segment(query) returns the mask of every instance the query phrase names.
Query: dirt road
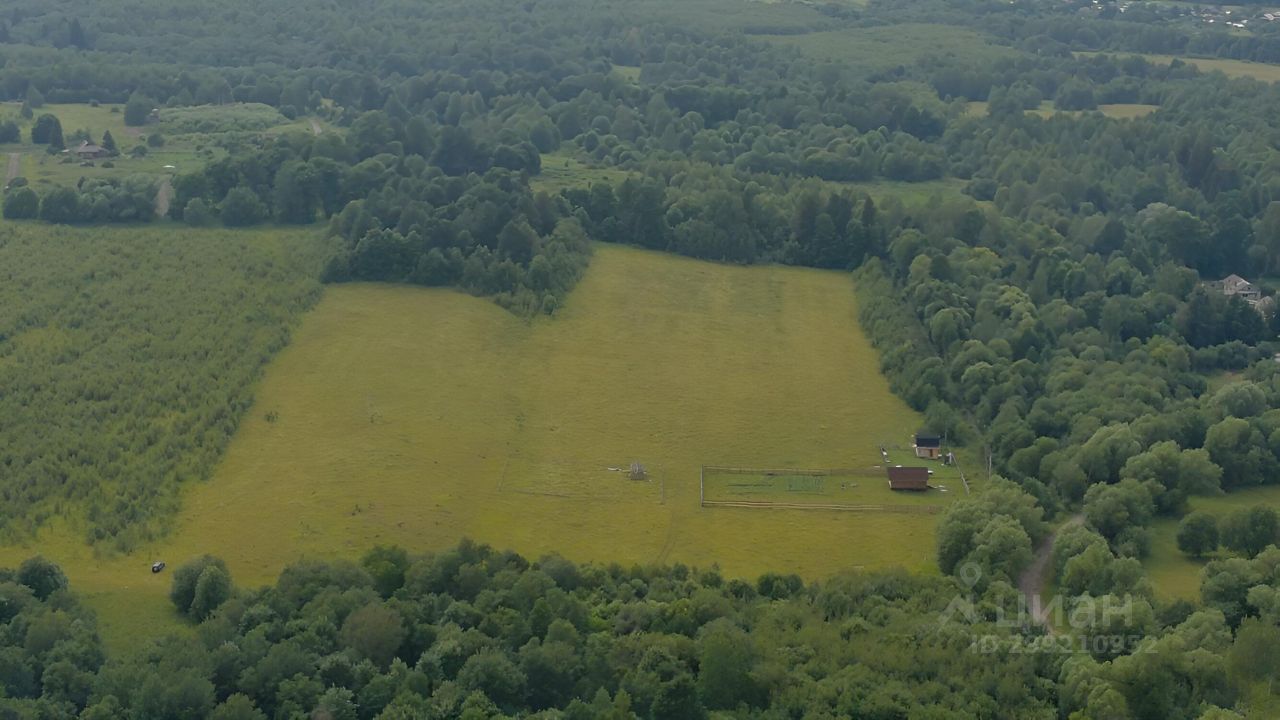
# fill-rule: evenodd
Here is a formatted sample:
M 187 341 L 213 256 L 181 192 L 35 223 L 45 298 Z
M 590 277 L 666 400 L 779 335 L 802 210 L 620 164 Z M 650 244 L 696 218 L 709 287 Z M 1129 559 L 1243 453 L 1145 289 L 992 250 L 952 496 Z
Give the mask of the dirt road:
M 1052 633 L 1052 627 L 1048 622 L 1048 599 L 1046 590 L 1052 575 L 1052 553 L 1057 535 L 1065 529 L 1083 524 L 1084 516 L 1078 513 L 1070 518 L 1053 532 L 1043 539 L 1035 550 L 1032 562 L 1019 576 L 1017 584 L 1027 603 L 1027 607 L 1035 614 L 1035 620 L 1048 628 Z
M 8 160 L 6 182 L 6 187 L 21 173 L 21 165 L 22 153 L 9 153 Z
M 166 176 L 162 181 L 158 189 L 155 201 L 155 210 L 158 217 L 167 217 L 173 192 L 173 189 L 170 178 Z

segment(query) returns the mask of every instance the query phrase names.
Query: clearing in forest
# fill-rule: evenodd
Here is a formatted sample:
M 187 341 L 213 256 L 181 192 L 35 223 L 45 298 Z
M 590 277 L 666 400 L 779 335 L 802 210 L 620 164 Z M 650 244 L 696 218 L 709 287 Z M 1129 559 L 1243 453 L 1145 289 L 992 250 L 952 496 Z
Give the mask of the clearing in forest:
M 1108 117 L 1115 119 L 1131 119 L 1144 117 L 1158 110 L 1160 106 L 1149 104 L 1098 104 L 1097 111 Z M 1047 118 L 1060 114 L 1075 116 L 1083 114 L 1088 111 L 1070 111 L 1058 110 L 1052 101 L 1043 101 L 1038 109 L 1026 111 Z M 988 113 L 988 103 L 984 101 L 972 101 L 967 103 L 965 110 L 965 116 L 982 117 Z
M 1224 549 L 1200 559 L 1191 558 L 1180 551 L 1177 546 L 1176 537 L 1179 519 L 1171 518 L 1159 518 L 1152 523 L 1150 552 L 1143 562 L 1147 575 L 1158 597 L 1165 599 L 1181 598 L 1193 601 L 1200 599 L 1201 571 L 1209 561 L 1234 556 Z M 1213 515 L 1221 523 L 1231 512 L 1259 505 L 1265 505 L 1280 510 L 1280 486 L 1268 486 L 1233 490 L 1222 495 L 1207 497 L 1193 497 L 1189 499 L 1190 511 L 1202 511 Z
M 869 467 L 879 462 L 879 442 L 907 443 L 921 419 L 890 392 L 875 352 L 858 326 L 853 288 L 848 274 L 795 268 L 726 266 L 615 246 L 600 246 L 581 284 L 555 318 L 521 319 L 482 299 L 453 291 L 379 285 L 333 286 L 272 364 L 213 479 L 188 491 L 170 538 L 122 559 L 96 560 L 87 546 L 45 538 L 40 549 L 61 564 L 99 611 L 109 636 L 148 635 L 169 616 L 166 577 L 152 578 L 146 568 L 160 558 L 174 566 L 203 552 L 222 556 L 240 585 L 264 584 L 297 558 L 353 558 L 374 544 L 398 543 L 417 552 L 451 546 L 464 536 L 535 556 L 554 551 L 579 561 L 718 563 L 728 575 L 751 577 L 770 570 L 816 577 L 855 567 L 933 568 L 935 514 L 699 507 L 699 468 L 705 464 L 805 468 Z M 645 465 L 645 480 L 629 479 L 632 462 Z
M 36 109 L 31 120 L 20 117 L 21 102 L 0 103 L 0 115 L 19 123 L 22 142 L 0 145 L 0 151 L 23 154 L 17 168 L 11 163 L 9 175 L 25 177 L 41 194 L 51 187 L 76 185 L 82 178 L 123 178 L 133 175 L 147 176 L 159 180 L 192 171 L 225 154 L 221 142 L 289 132 L 311 132 L 311 125 L 305 120 L 290 121 L 274 108 L 257 103 L 239 103 L 220 106 L 197 106 L 160 109 L 154 121 L 138 127 L 126 126 L 121 104 L 48 104 Z M 103 143 L 103 134 L 109 131 L 117 146 L 119 155 L 83 162 L 72 153 L 47 153 L 47 146 L 31 144 L 30 129 L 37 117 L 50 113 L 59 119 L 67 147 L 74 149 L 84 140 L 83 130 L 95 143 Z
M 1270 83 L 1280 81 L 1280 65 L 1219 58 L 1203 58 L 1181 57 L 1169 55 L 1118 52 L 1104 53 L 1080 51 L 1075 54 L 1084 56 L 1102 54 L 1109 54 L 1119 57 L 1138 55 L 1153 63 L 1168 65 L 1176 58 L 1189 65 L 1196 66 L 1201 72 L 1208 73 L 1219 71 L 1231 78 L 1251 78 Z

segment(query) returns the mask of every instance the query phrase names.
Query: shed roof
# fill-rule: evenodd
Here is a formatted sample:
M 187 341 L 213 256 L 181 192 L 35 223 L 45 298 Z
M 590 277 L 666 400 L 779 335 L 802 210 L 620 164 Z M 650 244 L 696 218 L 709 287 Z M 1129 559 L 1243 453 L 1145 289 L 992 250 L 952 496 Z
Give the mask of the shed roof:
M 917 445 L 929 447 L 935 447 L 939 445 L 941 440 L 941 436 L 931 431 L 925 430 L 921 430 L 915 434 L 915 440 Z
M 929 472 L 926 467 L 914 467 L 892 466 L 886 468 L 889 481 L 891 487 L 907 487 L 923 489 L 927 487 Z

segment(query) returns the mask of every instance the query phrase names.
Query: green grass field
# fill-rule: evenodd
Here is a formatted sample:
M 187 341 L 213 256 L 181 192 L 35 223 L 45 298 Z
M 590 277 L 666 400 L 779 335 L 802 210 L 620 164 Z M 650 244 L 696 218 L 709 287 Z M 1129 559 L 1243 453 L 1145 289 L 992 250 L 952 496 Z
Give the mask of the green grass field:
M 530 179 L 530 185 L 533 190 L 555 194 L 570 187 L 587 187 L 596 182 L 605 182 L 615 185 L 621 183 L 629 175 L 626 171 L 615 168 L 602 167 L 587 163 L 574 153 L 572 148 L 565 148 L 542 156 L 541 172 Z
M 776 570 L 817 577 L 850 568 L 900 565 L 925 572 L 934 569 L 934 515 L 699 508 L 698 468 L 713 463 L 774 467 L 866 467 L 878 462 L 877 442 L 886 437 L 907 438 L 921 420 L 890 392 L 874 351 L 858 327 L 853 289 L 846 274 L 793 268 L 724 266 L 622 247 L 601 246 L 582 282 L 557 317 L 523 321 L 485 300 L 450 291 L 379 285 L 333 285 L 260 382 L 250 411 L 211 481 L 189 489 L 169 539 L 124 557 L 100 559 L 73 534 L 53 529 L 26 548 L 5 548 L 0 561 L 13 562 L 38 549 L 61 564 L 97 610 L 112 644 L 128 647 L 175 625 L 167 604 L 168 575 L 152 576 L 147 567 L 158 558 L 175 565 L 203 552 L 223 556 L 240 585 L 266 584 L 286 564 L 300 558 L 352 557 L 377 543 L 398 543 L 417 551 L 452 546 L 462 535 L 533 555 L 554 551 L 576 560 L 713 564 L 735 577 Z M 640 483 L 608 468 L 628 466 L 637 459 L 661 476 Z
M 642 72 L 642 68 L 638 66 L 631 66 L 615 65 L 612 69 L 613 73 L 631 83 L 638 83 Z
M 1245 378 L 1241 372 L 1237 371 L 1224 370 L 1211 373 L 1206 376 L 1207 386 L 1207 393 L 1212 394 L 1228 385 L 1245 380 Z
M 1117 119 L 1128 119 L 1144 117 L 1159 109 L 1159 105 L 1141 104 L 1100 104 L 1097 110 L 1106 116 Z M 1057 110 L 1051 101 L 1044 101 L 1037 110 L 1028 110 L 1046 118 L 1057 114 L 1076 115 L 1082 114 L 1086 111 L 1065 111 Z M 965 110 L 965 116 L 981 117 L 986 115 L 988 111 L 986 101 L 974 101 L 967 103 Z
M 1159 519 L 1152 527 L 1151 552 L 1144 565 L 1153 586 L 1161 597 L 1199 599 L 1200 572 L 1204 565 L 1214 557 L 1198 560 L 1187 557 L 1178 550 L 1176 544 L 1176 533 L 1179 522 L 1175 519 Z M 1267 505 L 1280 510 L 1280 486 L 1268 486 L 1234 491 L 1220 496 L 1191 498 L 1191 509 L 1211 513 L 1220 520 L 1233 511 L 1258 505 Z
M 871 74 L 914 64 L 927 57 L 938 58 L 954 64 L 986 64 L 997 60 L 1021 55 L 1020 51 L 993 43 L 979 33 L 968 29 L 942 25 L 913 23 L 886 26 L 815 32 L 799 35 L 780 35 L 766 37 L 769 41 L 781 46 L 795 47 L 805 54 L 818 59 L 839 62 Z
M 1219 71 L 1231 78 L 1252 78 L 1268 83 L 1280 81 L 1280 65 L 1276 65 L 1228 59 L 1210 58 L 1177 57 L 1184 62 L 1195 66 L 1205 73 Z M 1130 53 L 1110 53 L 1117 55 L 1140 55 L 1153 63 L 1168 64 L 1176 57 L 1171 55 Z M 1091 52 L 1078 52 L 1077 55 L 1094 55 L 1103 53 Z

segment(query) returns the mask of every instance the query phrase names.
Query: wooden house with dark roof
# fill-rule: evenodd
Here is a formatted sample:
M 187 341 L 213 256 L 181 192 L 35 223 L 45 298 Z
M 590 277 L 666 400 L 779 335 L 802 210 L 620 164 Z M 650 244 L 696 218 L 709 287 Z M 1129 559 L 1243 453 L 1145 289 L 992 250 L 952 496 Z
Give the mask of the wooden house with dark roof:
M 929 470 L 924 467 L 913 467 L 891 466 L 886 468 L 890 490 L 900 490 L 921 491 L 928 490 Z

